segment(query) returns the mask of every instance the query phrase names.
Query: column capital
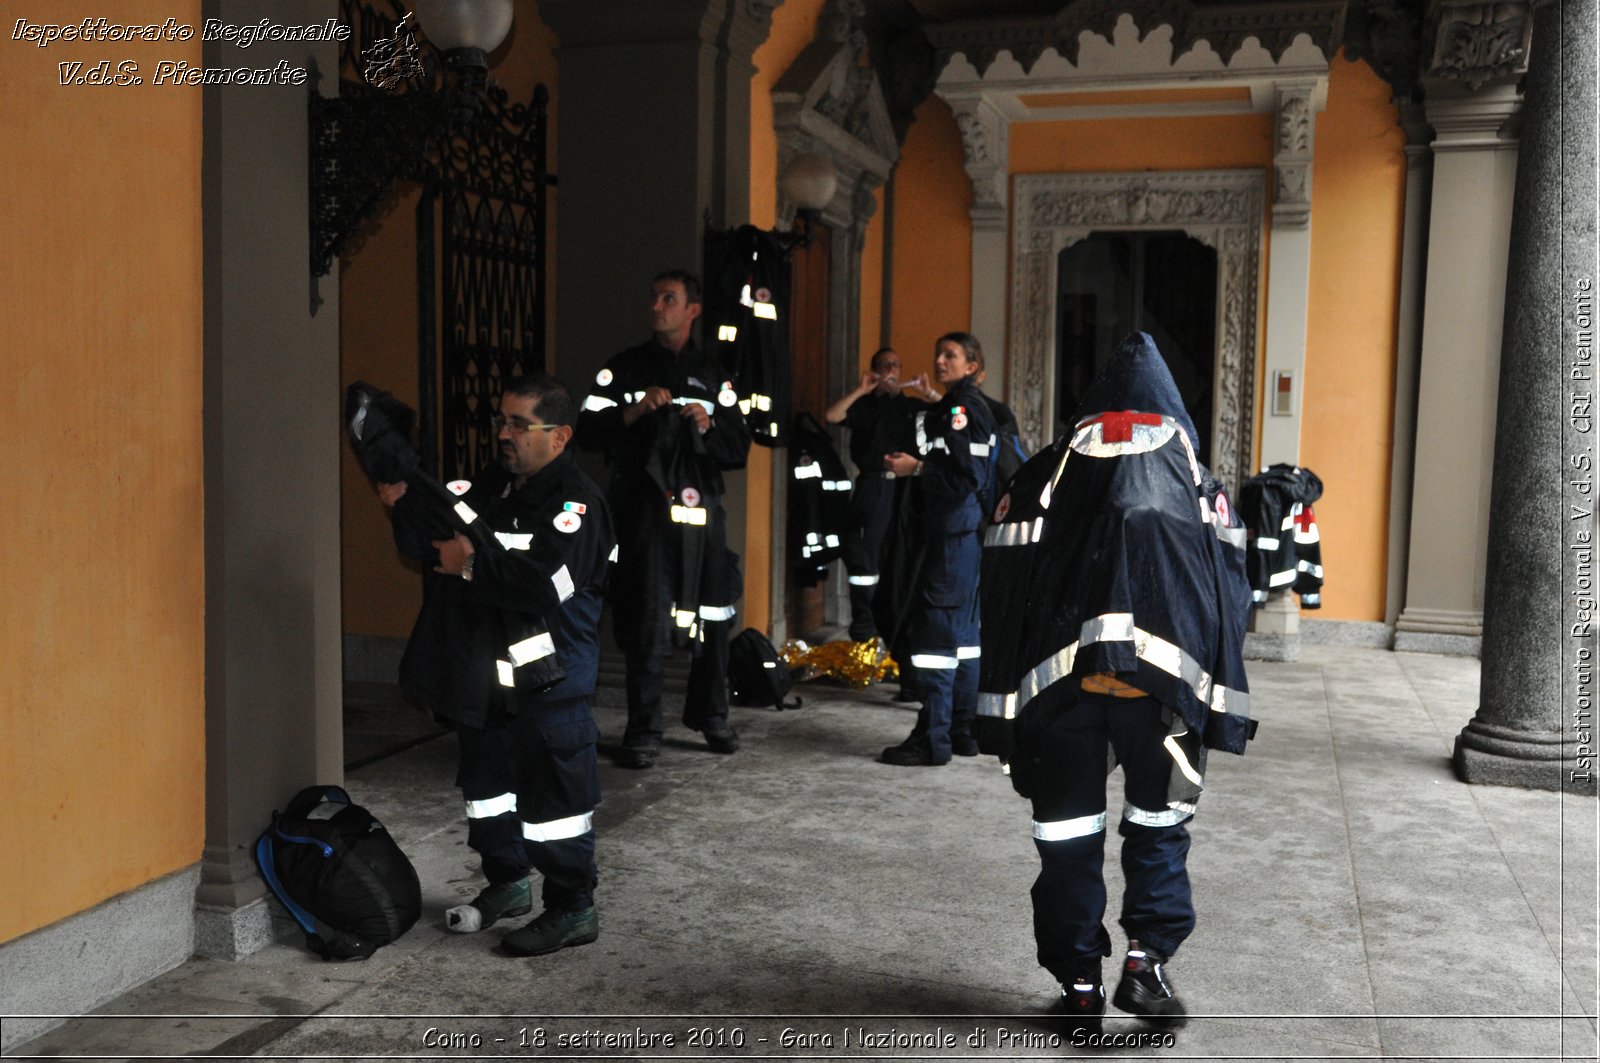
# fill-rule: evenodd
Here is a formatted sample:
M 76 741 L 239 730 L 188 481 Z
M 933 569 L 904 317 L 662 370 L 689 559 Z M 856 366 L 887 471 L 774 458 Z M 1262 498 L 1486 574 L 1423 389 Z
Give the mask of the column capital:
M 1527 1 L 1486 3 L 1479 0 L 1431 0 L 1425 24 L 1432 37 L 1432 46 L 1427 52 L 1424 80 L 1457 84 L 1474 94 L 1486 85 L 1516 82 L 1527 70 L 1533 29 L 1533 3 Z
M 1312 78 L 1277 81 L 1274 86 L 1276 96 L 1274 154 L 1274 185 L 1272 211 L 1274 229 L 1304 229 L 1309 227 L 1314 136 L 1314 114 L 1326 105 L 1326 80 Z
M 989 99 L 980 96 L 948 99 L 962 137 L 966 171 L 972 181 L 974 192 L 974 220 L 997 210 L 1003 215 L 1008 205 L 1009 163 L 1009 121 Z

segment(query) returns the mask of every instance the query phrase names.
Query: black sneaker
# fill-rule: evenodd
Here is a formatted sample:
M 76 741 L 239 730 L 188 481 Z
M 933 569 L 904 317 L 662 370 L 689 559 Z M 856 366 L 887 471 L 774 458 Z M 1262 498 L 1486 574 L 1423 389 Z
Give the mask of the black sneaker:
M 592 907 L 576 912 L 547 910 L 522 928 L 507 934 L 500 944 L 506 953 L 516 956 L 536 956 L 556 951 L 562 948 L 579 946 L 594 942 L 598 936 L 598 920 L 596 908 Z
M 1118 1009 L 1140 1017 L 1150 1022 L 1163 1024 L 1174 1028 L 1181 1027 L 1186 1021 L 1186 1009 L 1174 993 L 1163 969 L 1167 959 L 1155 951 L 1144 948 L 1137 940 L 1130 940 L 1121 978 L 1112 1002 Z
M 898 766 L 941 766 L 948 763 L 948 757 L 944 760 L 935 760 L 930 750 L 921 742 L 907 742 L 894 747 L 889 747 L 883 750 L 879 758 L 882 763 Z
M 952 752 L 954 756 L 973 757 L 979 755 L 979 748 L 976 739 L 970 735 L 951 735 L 951 742 Z
M 632 769 L 647 769 L 652 767 L 659 753 L 658 749 L 647 747 L 625 747 L 618 750 L 616 754 L 616 762 L 622 767 Z
M 714 753 L 729 754 L 736 752 L 740 747 L 740 741 L 736 730 L 724 721 L 698 729 L 703 734 L 709 749 Z
M 1106 1007 L 1106 993 L 1097 967 L 1093 972 L 1084 972 L 1069 982 L 1062 985 L 1060 996 L 1050 1011 L 1051 1016 L 1062 1021 L 1068 1032 L 1079 1031 L 1095 1034 L 1102 1032 L 1104 1014 Z
M 524 915 L 531 911 L 532 902 L 530 881 L 525 878 L 517 881 L 489 884 L 469 904 L 456 906 L 447 910 L 445 920 L 447 929 L 456 933 L 473 933 L 492 925 L 500 919 Z

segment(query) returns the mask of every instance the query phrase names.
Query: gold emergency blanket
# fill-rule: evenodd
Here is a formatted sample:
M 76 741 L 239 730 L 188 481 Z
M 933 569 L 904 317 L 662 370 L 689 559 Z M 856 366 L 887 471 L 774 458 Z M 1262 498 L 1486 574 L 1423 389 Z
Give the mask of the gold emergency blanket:
M 812 647 L 800 640 L 788 640 L 779 651 L 779 656 L 791 671 L 799 670 L 795 680 L 803 681 L 825 677 L 837 679 L 856 689 L 863 689 L 875 681 L 898 679 L 898 667 L 879 638 L 864 641 L 836 640 Z

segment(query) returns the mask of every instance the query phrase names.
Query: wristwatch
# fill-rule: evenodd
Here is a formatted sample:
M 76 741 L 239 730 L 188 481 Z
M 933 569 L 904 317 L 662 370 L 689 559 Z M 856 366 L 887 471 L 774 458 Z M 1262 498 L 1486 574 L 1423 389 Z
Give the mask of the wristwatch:
M 460 577 L 467 581 L 471 581 L 473 578 L 474 565 L 476 557 L 475 553 L 468 555 L 464 562 Z

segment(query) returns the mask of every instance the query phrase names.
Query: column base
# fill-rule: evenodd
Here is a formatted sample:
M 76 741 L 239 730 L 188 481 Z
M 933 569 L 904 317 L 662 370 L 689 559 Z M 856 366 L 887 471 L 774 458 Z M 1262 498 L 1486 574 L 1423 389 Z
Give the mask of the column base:
M 1290 592 L 1283 590 L 1272 591 L 1264 605 L 1252 610 L 1242 655 L 1249 659 L 1283 662 L 1300 660 L 1299 609 Z
M 1580 763 L 1580 746 L 1571 734 L 1560 732 L 1538 732 L 1518 731 L 1473 719 L 1457 737 L 1453 758 L 1457 778 L 1470 784 L 1508 786 L 1526 789 L 1559 790 L 1590 795 L 1597 793 L 1592 747 L 1583 747 L 1583 759 Z
M 195 953 L 209 959 L 237 962 L 275 942 L 299 931 L 298 924 L 274 902 L 261 898 L 238 908 L 229 908 L 200 904 L 195 907 Z

